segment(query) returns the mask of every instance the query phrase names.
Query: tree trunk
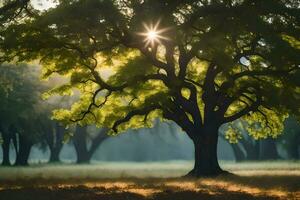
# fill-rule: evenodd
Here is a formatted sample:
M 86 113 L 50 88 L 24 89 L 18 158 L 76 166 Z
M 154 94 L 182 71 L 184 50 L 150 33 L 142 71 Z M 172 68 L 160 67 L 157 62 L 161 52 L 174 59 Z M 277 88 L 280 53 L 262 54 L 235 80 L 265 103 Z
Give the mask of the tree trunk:
M 288 152 L 291 159 L 299 160 L 298 159 L 300 158 L 299 153 L 299 144 L 297 142 L 293 142 L 291 145 L 289 152 Z
M 252 139 L 248 138 L 246 139 L 240 140 L 240 142 L 244 148 L 246 152 L 246 156 L 245 160 L 251 160 L 251 161 L 255 160 L 259 160 L 259 158 L 260 146 L 259 141 L 253 141 Z
M 230 145 L 233 151 L 235 158 L 236 162 L 244 161 L 246 156 L 244 154 L 239 145 L 239 144 L 230 143 L 225 137 L 222 133 L 221 135 L 222 139 Z
M 231 144 L 231 146 L 233 150 L 234 155 L 236 160 L 236 162 L 240 162 L 245 160 L 245 156 L 241 149 L 240 148 L 238 144 Z
M 2 144 L 3 157 L 2 164 L 4 166 L 10 166 L 10 145 L 12 138 L 12 137 L 14 133 L 11 128 L 11 127 L 7 129 L 2 129 L 4 128 L 0 127 L 0 130 L 2 134 L 3 143 Z
M 293 159 L 298 160 L 300 157 L 299 153 L 300 139 L 300 132 L 298 132 L 291 142 L 290 143 L 288 148 L 287 146 L 288 155 L 290 159 Z
M 63 146 L 64 128 L 65 127 L 60 126 L 56 121 L 55 126 L 55 130 L 52 131 L 54 132 L 48 133 L 48 143 L 50 150 L 50 157 L 49 162 L 51 163 L 56 162 L 60 162 L 59 155 Z
M 298 160 L 300 158 L 299 153 L 299 145 L 297 144 L 293 144 L 293 145 L 290 149 L 289 155 L 291 159 Z
M 217 154 L 218 132 L 217 128 L 212 128 L 213 131 L 207 132 L 203 132 L 206 134 L 201 134 L 201 135 L 194 138 L 193 140 L 195 152 L 195 161 L 193 170 L 189 172 L 187 176 L 199 177 L 204 176 L 214 176 L 219 175 L 225 172 L 220 167 L 218 161 Z
M 3 133 L 2 135 L 3 141 L 2 147 L 3 155 L 2 165 L 7 166 L 11 165 L 10 164 L 9 154 L 10 146 L 10 140 L 9 136 Z
M 265 139 L 260 141 L 260 160 L 275 160 L 279 158 L 278 152 L 276 146 L 276 144 L 274 140 L 275 139 L 269 138 Z
M 59 156 L 60 150 L 60 149 L 55 148 L 51 148 L 50 151 L 50 157 L 49 162 L 52 163 L 56 162 L 60 162 Z
M 92 158 L 90 157 L 92 157 L 94 153 L 102 143 L 104 141 L 110 136 L 107 135 L 108 129 L 106 128 L 102 128 L 95 138 L 92 139 L 92 143 L 90 149 L 88 151 L 90 159 Z
M 23 134 L 19 134 L 19 151 L 17 152 L 17 156 L 15 164 L 17 166 L 24 166 L 28 165 L 28 160 L 30 153 L 32 145 L 32 144 L 28 139 L 27 137 L 22 135 Z
M 90 158 L 87 147 L 87 127 L 85 127 L 77 126 L 76 129 L 75 134 L 73 138 L 73 141 L 77 157 L 77 159 L 76 163 L 80 164 L 83 163 L 88 163 L 90 162 Z
M 78 152 L 77 153 L 77 161 L 75 161 L 79 164 L 89 163 L 91 158 L 90 154 L 88 152 L 84 153 L 80 151 Z
M 88 148 L 87 139 L 87 127 L 83 127 L 77 126 L 76 128 L 76 132 L 73 138 L 74 146 L 76 151 L 77 157 L 77 162 L 78 164 L 85 163 L 89 163 L 91 159 L 91 158 L 96 150 L 103 141 L 109 137 L 106 134 L 108 130 L 109 129 L 104 128 L 103 127 L 99 133 L 98 133 L 96 137 L 92 139 L 92 143 L 90 148 Z

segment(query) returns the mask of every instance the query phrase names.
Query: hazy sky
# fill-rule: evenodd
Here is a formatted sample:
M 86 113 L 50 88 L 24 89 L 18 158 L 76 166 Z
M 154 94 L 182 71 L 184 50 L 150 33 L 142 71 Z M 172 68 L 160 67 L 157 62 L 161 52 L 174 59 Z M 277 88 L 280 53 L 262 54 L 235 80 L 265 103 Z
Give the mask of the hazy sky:
M 32 0 L 31 3 L 34 7 L 35 8 L 39 10 L 45 10 L 49 8 L 55 7 L 55 4 L 56 6 L 55 0 Z

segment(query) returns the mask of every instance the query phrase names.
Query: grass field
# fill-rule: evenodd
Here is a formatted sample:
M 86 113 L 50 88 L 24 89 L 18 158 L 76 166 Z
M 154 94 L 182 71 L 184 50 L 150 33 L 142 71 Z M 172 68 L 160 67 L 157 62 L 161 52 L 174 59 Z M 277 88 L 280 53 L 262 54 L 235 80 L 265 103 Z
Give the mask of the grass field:
M 33 165 L 29 167 L 0 167 L 0 200 L 55 200 L 66 199 L 83 200 L 105 199 L 114 200 L 141 199 L 145 200 L 150 199 L 164 200 L 171 199 L 177 200 L 200 199 L 241 199 L 245 200 L 250 199 L 300 199 L 300 162 L 251 162 L 239 163 L 221 162 L 223 168 L 232 172 L 236 175 L 213 178 L 188 179 L 180 177 L 188 172 L 192 166 L 192 162 L 180 161 L 167 162 L 131 163 L 112 163 L 102 162 L 89 165 L 73 165 L 69 164 L 59 165 Z

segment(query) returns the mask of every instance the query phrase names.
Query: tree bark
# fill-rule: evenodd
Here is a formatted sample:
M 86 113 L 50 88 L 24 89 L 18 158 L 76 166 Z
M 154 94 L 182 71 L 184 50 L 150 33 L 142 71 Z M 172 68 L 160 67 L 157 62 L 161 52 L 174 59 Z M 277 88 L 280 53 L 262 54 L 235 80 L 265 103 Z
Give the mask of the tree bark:
M 19 151 L 17 152 L 17 156 L 15 164 L 17 166 L 24 166 L 28 165 L 28 160 L 30 153 L 32 145 L 32 144 L 27 137 L 21 134 L 19 134 Z
M 50 155 L 49 162 L 51 163 L 56 162 L 60 162 L 59 155 L 63 146 L 64 128 L 57 123 L 55 123 L 55 130 L 52 131 L 54 132 L 49 133 L 47 138 L 50 151 Z
M 289 158 L 297 160 L 300 158 L 299 152 L 300 140 L 300 133 L 299 131 L 296 135 L 295 133 L 296 137 L 294 137 L 290 143 L 288 148 L 287 149 L 289 157 Z
M 84 153 L 79 151 L 78 153 L 77 151 L 77 159 L 76 163 L 79 164 L 89 163 L 91 159 L 91 157 L 89 153 Z
M 109 137 L 105 133 L 109 130 L 104 128 L 98 133 L 98 135 L 94 138 L 92 139 L 92 143 L 90 148 L 88 148 L 87 139 L 87 127 L 83 127 L 77 126 L 76 128 L 76 132 L 73 138 L 73 141 L 77 157 L 77 161 L 75 161 L 79 164 L 85 163 L 89 163 L 91 159 L 91 158 L 96 150 L 103 141 Z
M 56 162 L 60 162 L 59 156 L 60 150 L 61 149 L 53 148 L 51 149 L 50 150 L 50 155 L 49 162 L 52 163 Z
M 10 153 L 10 139 L 8 135 L 3 133 L 2 134 L 3 142 L 2 146 L 3 156 L 2 165 L 5 166 L 10 166 L 9 151 Z
M 221 169 L 221 168 L 218 162 L 217 153 L 218 133 L 218 129 L 214 127 L 215 128 L 209 129 L 212 131 L 206 132 L 205 132 L 196 137 L 192 139 L 194 144 L 195 159 L 194 168 L 186 175 L 189 176 L 195 177 L 208 176 L 216 176 L 225 173 L 225 171 Z
M 280 158 L 278 154 L 278 153 L 274 139 L 270 138 L 266 138 L 268 139 L 261 140 L 260 143 L 260 160 L 275 160 Z
M 236 162 L 240 162 L 245 160 L 245 156 L 244 154 L 238 145 L 239 144 L 231 144 L 231 146 L 233 150 L 236 161 Z
M 245 160 L 249 160 L 253 161 L 255 160 L 259 160 L 260 146 L 259 141 L 253 141 L 252 139 L 248 138 L 246 139 L 240 140 L 240 142 L 244 148 L 246 152 L 246 156 Z
M 233 151 L 233 152 L 236 162 L 240 162 L 245 160 L 246 157 L 243 152 L 240 146 L 239 147 L 239 143 L 235 144 L 234 143 L 230 143 L 225 137 L 222 133 L 221 135 L 222 139 L 230 145 Z
M 3 129 L 5 128 L 0 127 L 0 130 L 2 134 L 3 143 L 2 144 L 3 157 L 2 164 L 4 166 L 9 166 L 11 165 L 10 160 L 10 144 L 12 139 L 13 141 L 13 137 L 15 133 L 11 126 L 7 129 Z
M 87 163 L 89 162 L 89 158 L 87 148 L 87 127 L 85 127 L 77 126 L 76 129 L 75 134 L 73 138 L 73 141 L 77 157 L 77 159 L 76 163 L 80 164 L 81 163 Z
M 291 148 L 290 146 L 290 148 L 289 155 L 291 159 L 299 160 L 298 159 L 300 158 L 299 153 L 299 144 L 293 143 Z

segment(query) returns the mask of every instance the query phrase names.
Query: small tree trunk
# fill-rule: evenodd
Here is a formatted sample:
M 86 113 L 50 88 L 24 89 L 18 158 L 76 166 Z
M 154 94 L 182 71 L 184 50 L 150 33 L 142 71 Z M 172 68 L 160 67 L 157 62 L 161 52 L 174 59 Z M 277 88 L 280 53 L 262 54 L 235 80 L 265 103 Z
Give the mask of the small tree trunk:
M 89 153 L 87 153 L 77 152 L 77 163 L 80 164 L 89 163 L 91 159 L 91 157 Z
M 295 142 L 290 145 L 292 146 L 288 148 L 290 148 L 289 152 L 288 152 L 291 159 L 299 160 L 298 159 L 300 158 L 299 153 L 299 144 Z
M 240 162 L 245 160 L 245 156 L 244 154 L 238 145 L 239 144 L 231 144 L 231 146 L 233 150 L 234 155 L 236 160 L 236 162 Z
M 77 126 L 76 128 L 76 132 L 73 138 L 73 141 L 77 156 L 77 162 L 78 164 L 85 163 L 89 163 L 94 153 L 102 142 L 108 138 L 108 137 L 106 134 L 108 130 L 109 129 L 104 128 L 103 127 L 99 133 L 98 133 L 96 137 L 92 139 L 92 143 L 90 147 L 91 148 L 88 148 L 87 139 L 87 127 L 83 127 Z
M 250 139 L 244 139 L 240 141 L 246 152 L 246 156 L 245 160 L 251 160 L 251 161 L 255 160 L 259 160 L 259 156 L 260 146 L 259 141 L 253 141 Z
M 240 144 L 235 144 L 231 143 L 226 139 L 224 135 L 221 135 L 222 139 L 230 145 L 233 151 L 235 158 L 236 162 L 244 161 L 245 160 L 245 156 L 239 145 Z
M 56 162 L 60 162 L 59 156 L 60 150 L 61 149 L 53 148 L 51 149 L 50 150 L 50 157 L 49 162 L 51 163 Z
M 56 122 L 55 124 L 55 128 L 54 132 L 52 132 L 48 133 L 48 143 L 50 150 L 50 157 L 49 162 L 51 163 L 56 162 L 60 162 L 59 155 L 63 146 L 64 128 L 63 126 L 59 125 L 60 124 Z
M 28 165 L 28 160 L 30 153 L 32 145 L 32 143 L 26 137 L 21 134 L 19 136 L 19 151 L 17 152 L 17 156 L 15 164 L 17 166 L 24 166 Z
M 73 138 L 73 141 L 77 157 L 77 159 L 76 163 L 80 164 L 83 163 L 89 163 L 90 159 L 90 158 L 87 147 L 87 127 L 85 127 L 77 126 L 76 129 L 75 134 Z
M 1 126 L 0 128 L 2 135 L 3 142 L 2 145 L 3 158 L 2 163 L 3 166 L 8 166 L 12 165 L 10 163 L 10 146 L 11 138 L 11 134 L 12 134 L 14 133 L 10 132 L 10 129 L 6 130 L 4 130 Z
M 287 149 L 289 158 L 291 159 L 295 159 L 296 160 L 300 158 L 299 152 L 300 140 L 300 133 L 299 131 L 289 144 L 288 148 Z
M 6 134 L 2 134 L 3 142 L 2 146 L 3 156 L 2 165 L 7 166 L 11 165 L 10 164 L 9 154 L 10 146 L 10 139 L 6 137 L 8 136 L 4 135 Z
M 188 173 L 188 176 L 198 177 L 203 176 L 214 176 L 219 175 L 225 172 L 220 167 L 218 161 L 217 154 L 218 132 L 218 131 L 215 127 L 212 132 L 207 132 L 209 133 L 202 134 L 193 139 L 195 151 L 195 162 L 194 167 L 192 171 Z
M 278 152 L 276 147 L 276 143 L 275 143 L 274 139 L 270 138 L 268 138 L 261 141 L 260 142 L 260 160 L 274 160 L 279 158 Z
M 95 138 L 92 139 L 92 143 L 90 149 L 88 151 L 90 159 L 91 159 L 94 153 L 97 149 L 102 143 L 103 142 L 108 138 L 110 137 L 107 135 L 108 129 L 106 128 L 102 128 Z

